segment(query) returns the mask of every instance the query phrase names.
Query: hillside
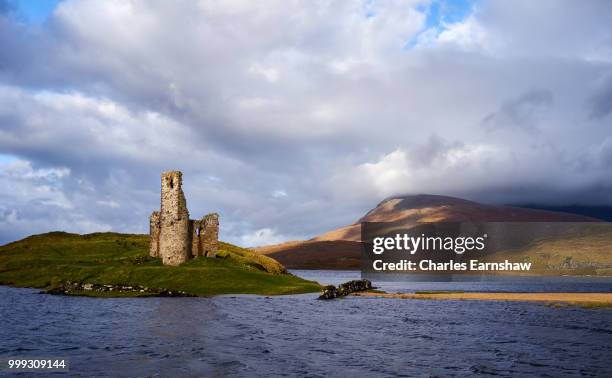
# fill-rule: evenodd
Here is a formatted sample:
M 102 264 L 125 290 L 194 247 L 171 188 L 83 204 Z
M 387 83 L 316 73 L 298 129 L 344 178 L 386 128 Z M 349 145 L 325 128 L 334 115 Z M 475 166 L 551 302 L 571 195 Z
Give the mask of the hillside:
M 514 250 L 488 256 L 484 261 L 500 261 L 504 259 L 509 259 L 513 261 L 531 262 L 534 268 L 531 273 L 546 275 L 577 275 L 612 276 L 612 227 L 600 224 L 595 224 L 576 231 L 570 231 L 561 237 L 545 238 L 536 241 L 525 247 Z
M 565 222 L 599 221 L 597 219 L 581 215 L 543 210 L 483 204 L 458 198 L 434 195 L 416 195 L 410 196 L 392 197 L 384 200 L 353 224 L 325 233 L 311 240 L 317 241 L 330 240 L 341 240 L 360 241 L 360 222 L 399 222 L 406 227 L 411 227 L 418 223 L 447 221 L 456 222 L 467 221 L 490 222 Z
M 317 283 L 303 280 L 286 272 L 284 267 L 275 260 L 226 243 L 220 243 L 219 258 L 196 258 L 178 267 L 163 266 L 160 260 L 148 256 L 149 236 L 112 233 L 98 233 L 83 235 L 57 232 L 32 236 L 0 247 L 0 284 L 47 289 L 51 290 L 63 286 L 67 281 L 99 285 L 143 286 L 149 288 L 161 288 L 172 291 L 181 291 L 191 295 L 206 296 L 222 294 L 260 294 L 267 295 L 300 293 L 317 291 L 321 288 Z M 77 294 L 110 296 L 127 295 L 150 295 L 146 293 L 99 293 L 91 291 Z
M 274 258 L 289 268 L 322 269 L 359 269 L 361 248 L 360 241 L 360 222 L 396 222 L 406 228 L 425 222 L 457 221 L 490 222 L 591 222 L 599 220 L 587 216 L 543 210 L 483 204 L 458 198 L 434 195 L 393 196 L 384 200 L 354 223 L 325 233 L 312 239 L 304 241 L 295 241 L 277 245 L 254 248 L 254 251 Z

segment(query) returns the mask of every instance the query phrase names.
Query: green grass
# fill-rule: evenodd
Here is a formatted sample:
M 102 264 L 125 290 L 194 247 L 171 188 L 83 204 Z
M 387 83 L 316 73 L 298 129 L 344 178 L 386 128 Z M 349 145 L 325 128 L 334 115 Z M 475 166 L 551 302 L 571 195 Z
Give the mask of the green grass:
M 219 258 L 202 257 L 190 260 L 178 267 L 163 266 L 160 259 L 155 259 L 148 256 L 149 239 L 147 235 L 108 233 L 98 233 L 82 235 L 57 232 L 51 233 L 36 235 L 0 247 L 0 284 L 36 288 L 51 289 L 67 281 L 87 283 L 122 285 L 136 285 L 180 291 L 199 296 L 208 296 L 224 294 L 253 294 L 266 295 L 293 294 L 319 291 L 321 287 L 318 283 L 305 280 L 287 273 L 281 264 L 268 257 L 256 255 L 242 248 L 225 243 L 220 243 Z M 127 294 L 113 293 L 82 292 L 84 295 L 105 296 L 123 296 Z

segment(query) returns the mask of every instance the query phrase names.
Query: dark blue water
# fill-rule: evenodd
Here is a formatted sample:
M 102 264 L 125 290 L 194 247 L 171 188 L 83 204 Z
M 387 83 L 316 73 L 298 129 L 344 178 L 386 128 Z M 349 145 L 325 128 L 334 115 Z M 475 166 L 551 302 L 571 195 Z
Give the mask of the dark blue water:
M 416 275 L 383 273 L 366 275 L 362 277 L 369 278 L 377 288 L 389 292 L 405 293 L 426 290 L 447 290 L 479 292 L 612 292 L 612 277 L 580 276 L 485 276 L 476 277 L 455 275 L 451 278 L 456 281 L 440 282 L 432 282 L 427 279 L 440 279 L 440 276 L 420 276 Z M 360 271 L 302 270 L 291 271 L 298 276 L 325 284 L 337 285 L 344 282 L 362 278 Z M 422 281 L 415 281 L 419 277 L 426 280 Z
M 209 298 L 164 298 L 102 299 L 41 295 L 35 290 L 0 287 L 0 357 L 49 356 L 70 358 L 71 375 L 142 376 L 283 376 L 343 377 L 392 376 L 462 376 L 475 374 L 510 376 L 612 376 L 612 311 L 608 309 L 552 308 L 536 303 L 506 302 L 408 300 L 351 297 L 332 301 L 317 301 L 314 295 L 276 297 L 232 296 Z M 338 273 L 339 277 L 323 272 L 309 272 L 311 276 L 328 276 L 327 282 L 343 281 L 350 272 Z

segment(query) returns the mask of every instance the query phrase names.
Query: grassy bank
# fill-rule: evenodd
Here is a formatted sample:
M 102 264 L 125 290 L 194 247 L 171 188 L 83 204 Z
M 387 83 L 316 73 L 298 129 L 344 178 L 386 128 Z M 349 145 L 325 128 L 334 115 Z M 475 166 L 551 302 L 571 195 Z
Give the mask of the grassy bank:
M 97 284 L 122 285 L 135 285 L 179 291 L 200 296 L 207 296 L 223 294 L 251 294 L 270 295 L 315 292 L 320 290 L 320 285 L 283 272 L 285 268 L 274 260 L 226 243 L 221 243 L 219 257 L 193 259 L 178 267 L 163 266 L 160 260 L 148 257 L 148 236 L 112 233 L 99 233 L 83 235 L 58 232 L 32 236 L 0 247 L 0 284 L 47 289 L 57 288 L 67 281 Z M 139 293 L 113 293 L 83 292 L 78 294 L 97 296 L 133 296 Z

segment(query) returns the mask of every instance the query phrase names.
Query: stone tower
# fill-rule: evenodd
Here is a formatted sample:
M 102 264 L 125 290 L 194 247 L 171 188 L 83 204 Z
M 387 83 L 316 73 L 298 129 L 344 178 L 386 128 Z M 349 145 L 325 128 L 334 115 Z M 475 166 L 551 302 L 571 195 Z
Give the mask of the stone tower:
M 216 257 L 218 248 L 218 239 L 219 219 L 218 214 L 212 213 L 205 216 L 200 220 L 190 220 L 185 198 L 182 188 L 182 173 L 177 171 L 162 172 L 161 189 L 161 206 L 160 211 L 154 211 L 150 217 L 150 256 L 155 257 L 161 257 L 163 264 L 177 266 L 191 258 L 201 256 Z
M 179 171 L 171 171 L 162 173 L 161 194 L 160 228 L 159 241 L 159 254 L 162 259 L 164 265 L 179 265 L 186 261 L 190 258 L 191 250 L 189 230 L 189 214 L 187 209 L 185 197 L 182 188 L 182 173 Z

